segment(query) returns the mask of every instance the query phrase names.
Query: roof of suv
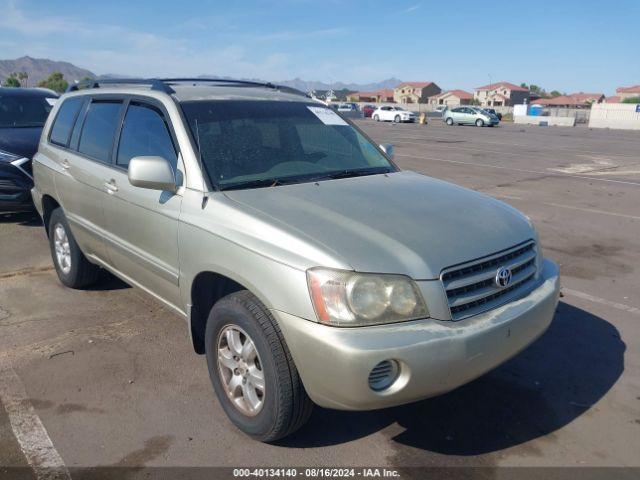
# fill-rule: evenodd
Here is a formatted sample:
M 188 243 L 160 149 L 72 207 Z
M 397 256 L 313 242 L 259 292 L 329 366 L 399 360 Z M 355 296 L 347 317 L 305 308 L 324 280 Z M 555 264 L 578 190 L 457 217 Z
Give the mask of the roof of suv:
M 262 100 L 308 102 L 314 101 L 302 92 L 292 88 L 265 83 L 220 79 L 168 79 L 164 80 L 156 79 L 111 79 L 107 80 L 96 80 L 86 84 L 86 88 L 79 90 L 82 85 L 73 85 L 66 91 L 80 91 L 87 94 L 104 92 L 105 93 L 133 93 L 138 94 L 145 91 L 153 91 L 157 93 L 166 93 L 180 102 L 208 100 Z

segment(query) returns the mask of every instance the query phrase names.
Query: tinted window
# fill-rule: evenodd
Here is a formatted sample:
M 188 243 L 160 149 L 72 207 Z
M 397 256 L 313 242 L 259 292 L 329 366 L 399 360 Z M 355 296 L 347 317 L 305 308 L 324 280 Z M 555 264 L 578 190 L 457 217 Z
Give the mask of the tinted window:
M 79 97 L 75 97 L 64 101 L 59 110 L 51 130 L 50 139 L 51 142 L 63 146 L 67 146 L 70 134 L 79 111 L 84 99 Z
M 44 96 L 28 96 L 23 94 L 19 95 L 4 94 L 0 91 L 0 127 L 41 127 L 43 126 L 52 107 Z
M 113 141 L 121 106 L 121 102 L 99 102 L 93 101 L 90 106 L 85 118 L 78 149 L 81 153 L 98 160 L 109 163 Z
M 159 156 L 168 160 L 175 169 L 177 158 L 168 128 L 163 118 L 159 112 L 151 107 L 132 104 L 127 111 L 121 135 L 116 163 L 126 168 L 133 157 L 138 156 Z
M 195 138 L 199 140 L 201 154 L 205 169 L 213 182 L 221 188 L 241 188 L 245 185 L 273 184 L 276 179 L 279 183 L 307 181 L 338 173 L 343 174 L 349 171 L 379 173 L 394 171 L 395 167 L 358 131 L 331 110 L 321 105 L 296 102 L 252 101 L 199 101 L 195 102 L 184 102 L 182 106 Z

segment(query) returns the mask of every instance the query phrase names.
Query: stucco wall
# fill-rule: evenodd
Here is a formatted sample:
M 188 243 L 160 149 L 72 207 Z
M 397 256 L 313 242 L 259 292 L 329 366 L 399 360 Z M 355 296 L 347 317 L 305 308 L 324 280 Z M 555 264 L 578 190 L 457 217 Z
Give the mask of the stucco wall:
M 589 124 L 589 128 L 602 128 L 621 129 L 640 130 L 640 112 L 636 111 L 639 105 L 633 104 L 597 104 L 592 106 L 590 115 Z

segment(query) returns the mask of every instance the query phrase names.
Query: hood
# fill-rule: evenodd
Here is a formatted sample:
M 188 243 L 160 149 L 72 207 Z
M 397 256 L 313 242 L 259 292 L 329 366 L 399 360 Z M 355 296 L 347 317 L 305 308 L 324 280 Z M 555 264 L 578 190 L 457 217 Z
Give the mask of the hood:
M 512 207 L 485 195 L 413 172 L 399 172 L 386 175 L 378 175 L 256 189 L 227 191 L 226 195 L 248 214 L 270 222 L 275 228 L 314 246 L 318 250 L 357 271 L 404 274 L 416 279 L 437 279 L 444 268 L 491 254 L 535 237 L 535 231 L 527 218 Z
M 2 127 L 0 130 L 0 150 L 31 159 L 37 151 L 39 142 L 43 127 L 13 128 L 8 128 Z

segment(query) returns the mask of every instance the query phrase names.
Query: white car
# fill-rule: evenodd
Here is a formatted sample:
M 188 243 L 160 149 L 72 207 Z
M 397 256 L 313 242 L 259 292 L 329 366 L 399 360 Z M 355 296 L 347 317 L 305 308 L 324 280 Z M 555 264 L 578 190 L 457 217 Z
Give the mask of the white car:
M 396 123 L 407 122 L 416 122 L 416 117 L 415 113 L 405 110 L 401 107 L 397 106 L 381 106 L 374 111 L 372 115 L 372 119 L 376 121 L 392 121 Z

